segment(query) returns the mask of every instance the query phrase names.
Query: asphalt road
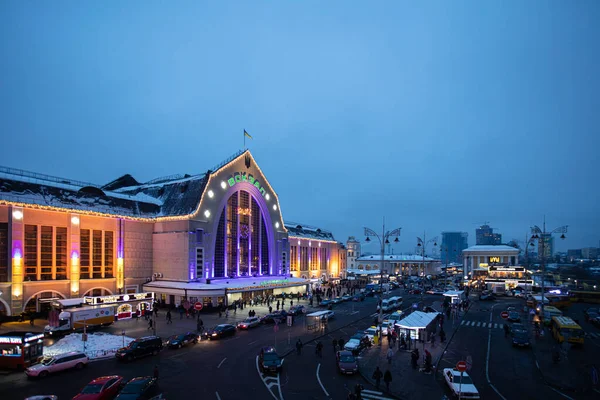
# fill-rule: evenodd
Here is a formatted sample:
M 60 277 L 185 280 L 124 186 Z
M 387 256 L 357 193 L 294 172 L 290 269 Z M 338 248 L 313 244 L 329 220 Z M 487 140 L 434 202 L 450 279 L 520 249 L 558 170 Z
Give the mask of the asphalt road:
M 304 350 L 308 359 L 311 348 L 310 340 L 317 337 L 319 333 L 307 332 L 301 317 L 292 327 L 281 325 L 279 331 L 275 334 L 273 325 L 260 326 L 251 330 L 238 332 L 233 337 L 215 341 L 203 341 L 194 346 L 177 350 L 164 349 L 158 356 L 141 359 L 128 364 L 111 359 L 93 362 L 81 371 L 68 371 L 43 379 L 28 379 L 23 372 L 0 377 L 0 392 L 3 400 L 19 399 L 38 394 L 55 394 L 61 399 L 69 399 L 91 380 L 98 376 L 118 374 L 128 379 L 138 376 L 151 375 L 155 365 L 159 366 L 160 375 L 159 384 L 167 399 L 189 399 L 192 392 L 194 398 L 219 399 L 237 399 L 245 393 L 253 399 L 281 399 L 280 390 L 288 400 L 294 397 L 294 393 L 301 393 L 298 398 L 327 398 L 316 382 L 316 369 L 293 365 L 286 360 L 284 364 L 284 371 L 278 379 L 262 376 L 257 369 L 256 357 L 262 346 L 276 345 L 280 354 L 292 349 L 299 336 L 307 345 Z M 376 310 L 376 299 L 368 298 L 363 302 L 347 302 L 334 306 L 335 318 L 330 321 L 327 332 L 332 332 L 353 322 L 363 320 L 363 328 L 371 324 L 373 314 Z M 323 362 L 323 375 L 328 375 L 333 367 L 333 356 Z M 141 334 L 147 334 L 142 321 L 137 329 L 129 328 L 128 335 L 137 330 Z M 346 339 L 357 329 L 353 328 L 347 332 Z M 405 305 L 413 300 L 405 295 Z M 341 397 L 335 392 L 335 398 L 345 398 L 347 391 Z M 333 352 L 330 345 L 324 350 Z M 323 339 L 325 343 L 331 343 L 329 339 Z M 209 324 L 205 316 L 205 326 Z M 119 326 L 111 329 L 119 331 Z

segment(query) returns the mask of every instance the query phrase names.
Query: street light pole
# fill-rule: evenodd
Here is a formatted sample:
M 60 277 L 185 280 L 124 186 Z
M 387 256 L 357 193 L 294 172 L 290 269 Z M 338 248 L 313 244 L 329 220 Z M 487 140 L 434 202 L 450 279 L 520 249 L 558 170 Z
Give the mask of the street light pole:
M 424 289 L 425 267 L 425 254 L 426 246 L 431 243 L 433 242 L 433 247 L 437 246 L 437 237 L 432 238 L 428 242 L 426 239 L 426 234 L 424 230 L 423 238 L 417 237 L 417 245 L 418 247 L 422 247 L 422 262 L 423 274 L 421 292 L 421 303 L 423 304 Z
M 381 236 L 377 234 L 374 230 L 366 227 L 364 229 L 364 233 L 366 237 L 366 243 L 371 241 L 370 237 L 375 237 L 379 240 L 381 248 L 381 256 L 380 277 L 379 281 L 380 295 L 384 294 L 382 288 L 383 281 L 384 267 L 385 245 L 390 243 L 389 240 L 390 237 L 395 237 L 394 242 L 398 243 L 399 241 L 398 237 L 400 236 L 401 228 L 397 228 L 393 230 L 385 232 L 385 216 L 383 219 L 382 234 Z M 379 323 L 383 322 L 382 321 L 382 296 L 380 296 L 379 313 Z M 380 338 L 382 335 L 382 329 L 380 324 L 379 328 L 380 334 Z M 381 341 L 378 343 L 381 344 Z
M 543 228 L 544 229 L 540 229 L 536 224 L 531 229 L 532 235 L 531 239 L 541 239 L 541 247 L 542 251 L 541 262 L 541 267 L 542 275 L 541 282 L 542 297 L 540 313 L 543 318 L 544 309 L 545 291 L 545 242 L 546 238 L 551 236 L 556 233 L 561 233 L 560 239 L 566 239 L 565 233 L 567 233 L 568 225 L 561 226 L 552 230 L 548 232 L 546 230 L 546 223 L 544 215 Z

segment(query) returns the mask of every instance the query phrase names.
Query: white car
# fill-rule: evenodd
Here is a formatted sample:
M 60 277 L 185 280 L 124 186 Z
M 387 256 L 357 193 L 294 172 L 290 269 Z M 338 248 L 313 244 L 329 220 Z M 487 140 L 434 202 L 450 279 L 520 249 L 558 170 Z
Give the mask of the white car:
M 54 373 L 72 368 L 81 369 L 87 365 L 89 360 L 86 354 L 81 352 L 70 352 L 49 357 L 44 357 L 41 362 L 30 367 L 24 370 L 28 377 L 45 377 L 52 373 Z
M 353 297 L 347 294 L 343 296 L 342 295 L 342 300 L 345 301 L 350 301 L 352 298 Z
M 452 391 L 454 395 L 458 396 L 460 392 L 460 399 L 480 399 L 480 396 L 470 377 L 467 372 L 463 372 L 461 377 L 461 372 L 455 369 L 450 368 L 446 368 L 442 371 L 446 382 Z
M 349 341 L 345 343 L 344 348 L 344 350 L 350 351 L 354 351 L 358 349 L 360 344 L 360 341 L 357 339 L 350 339 Z
M 321 317 L 322 320 L 328 320 L 332 318 L 334 318 L 334 312 L 330 310 L 326 311 Z
M 364 331 L 364 334 L 369 337 L 370 340 L 373 341 L 375 336 L 378 334 L 378 329 L 376 326 L 372 326 L 370 327 Z
M 260 321 L 259 317 L 249 317 L 242 321 L 241 321 L 237 324 L 237 328 L 240 329 L 248 329 L 260 325 Z

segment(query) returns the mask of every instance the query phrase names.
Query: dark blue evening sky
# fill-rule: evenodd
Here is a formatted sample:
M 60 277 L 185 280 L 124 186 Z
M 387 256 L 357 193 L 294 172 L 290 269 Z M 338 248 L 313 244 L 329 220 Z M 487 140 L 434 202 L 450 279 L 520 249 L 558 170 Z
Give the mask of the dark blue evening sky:
M 403 227 L 401 242 L 396 251 L 414 251 L 417 234 L 439 235 L 442 230 L 466 230 L 473 245 L 475 228 L 487 220 L 508 239 L 524 239 L 530 225 L 541 224 L 545 213 L 549 228 L 569 224 L 569 236 L 557 249 L 599 246 L 598 163 L 600 112 L 600 1 L 511 1 L 369 2 L 305 1 L 157 2 L 153 1 L 65 2 L 0 1 L 0 127 L 2 134 L 1 165 L 103 184 L 127 172 L 142 181 L 169 174 L 203 172 L 243 147 L 243 128 L 255 137 L 248 145 L 279 197 L 284 218 L 332 230 L 338 241 L 354 235 L 361 239 L 364 225 L 380 230 L 384 214 L 390 228 Z

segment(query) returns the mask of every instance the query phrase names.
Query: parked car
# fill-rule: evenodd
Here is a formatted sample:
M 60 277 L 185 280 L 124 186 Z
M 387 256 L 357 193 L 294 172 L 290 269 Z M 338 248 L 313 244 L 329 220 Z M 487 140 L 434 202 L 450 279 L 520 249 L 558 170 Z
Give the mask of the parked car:
M 263 373 L 268 372 L 278 372 L 282 370 L 283 361 L 276 351 L 274 347 L 268 346 L 270 347 L 263 347 L 259 354 L 259 368 Z
M 117 375 L 110 376 L 103 376 L 95 379 L 88 383 L 72 400 L 112 400 L 118 393 L 125 384 L 124 378 Z
M 421 294 L 422 290 L 420 289 L 416 288 L 414 289 L 410 289 L 408 293 L 410 294 L 414 294 L 416 295 Z
M 336 354 L 336 362 L 338 369 L 339 373 L 351 375 L 357 373 L 358 373 L 358 364 L 356 359 L 352 352 L 348 351 L 338 351 Z
M 589 322 L 595 326 L 600 327 L 600 316 L 597 316 L 597 317 L 590 319 Z
M 276 322 L 280 323 L 286 319 L 288 314 L 285 310 L 281 310 L 281 311 L 271 313 L 264 316 L 260 318 L 260 322 L 264 324 L 268 323 L 272 323 Z
M 130 342 L 128 346 L 118 349 L 115 355 L 118 360 L 123 361 L 132 361 L 135 359 L 150 355 L 158 355 L 163 346 L 162 339 L 157 336 L 145 336 L 147 337 L 142 337 Z
M 167 346 L 170 348 L 176 348 L 178 349 L 191 343 L 196 345 L 198 342 L 198 334 L 194 332 L 188 332 L 184 334 L 176 335 L 170 337 L 167 342 Z
M 511 333 L 519 333 L 519 332 L 523 333 L 527 333 L 527 330 L 525 326 L 521 323 L 513 323 L 511 327 Z
M 493 293 L 489 292 L 482 292 L 479 297 L 479 300 L 482 301 L 494 301 L 495 299 L 495 297 Z
M 378 328 L 375 326 L 371 326 L 364 331 L 364 333 L 372 342 L 374 339 L 374 337 L 378 335 Z
M 42 378 L 55 373 L 66 370 L 75 368 L 76 369 L 82 369 L 87 365 L 89 360 L 86 354 L 81 352 L 70 352 L 53 356 L 49 356 L 42 358 L 41 362 L 26 369 L 25 372 L 28 377 L 38 377 Z
M 446 368 L 442 371 L 446 382 L 455 396 L 465 399 L 479 399 L 480 397 L 477 389 L 474 385 L 473 382 L 467 372 L 462 373 L 455 369 L 450 368 Z
M 515 311 L 509 311 L 507 320 L 513 322 L 520 322 L 521 320 L 519 313 Z
M 332 299 L 332 301 L 334 304 L 338 304 L 342 302 L 343 302 L 342 297 L 336 297 Z
M 259 317 L 249 317 L 241 321 L 237 324 L 237 328 L 240 329 L 246 329 L 246 330 L 260 325 L 261 322 Z
M 220 339 L 224 337 L 231 336 L 235 335 L 236 331 L 236 326 L 229 324 L 221 324 L 205 332 L 204 334 L 207 338 L 211 340 Z
M 352 299 L 352 296 L 351 296 L 347 294 L 346 294 L 342 296 L 342 301 L 348 301 Z
M 305 309 L 304 305 L 296 305 L 289 308 L 288 314 L 295 316 L 299 315 L 303 313 Z
M 319 306 L 326 307 L 324 306 L 328 306 L 334 303 L 333 302 L 333 301 L 326 299 L 322 300 L 319 304 Z
M 328 311 L 324 311 L 324 313 L 321 317 L 321 320 L 327 320 L 331 319 L 335 317 L 335 313 L 333 311 L 329 310 Z
M 585 321 L 589 321 L 590 317 L 590 314 L 594 314 L 594 317 L 600 314 L 600 310 L 598 308 L 594 307 L 589 307 L 591 308 L 587 308 L 584 312 L 584 315 Z
M 362 350 L 371 346 L 371 339 L 363 332 L 359 332 L 354 335 L 346 342 L 344 346 L 344 350 L 350 351 L 353 355 L 357 356 Z
M 530 346 L 529 335 L 527 331 L 518 331 L 514 332 L 514 330 L 511 335 L 512 337 L 512 345 L 514 346 L 525 347 Z
M 157 395 L 159 391 L 157 379 L 153 377 L 148 376 L 144 377 L 137 377 L 130 380 L 123 388 L 115 400 L 148 400 Z

